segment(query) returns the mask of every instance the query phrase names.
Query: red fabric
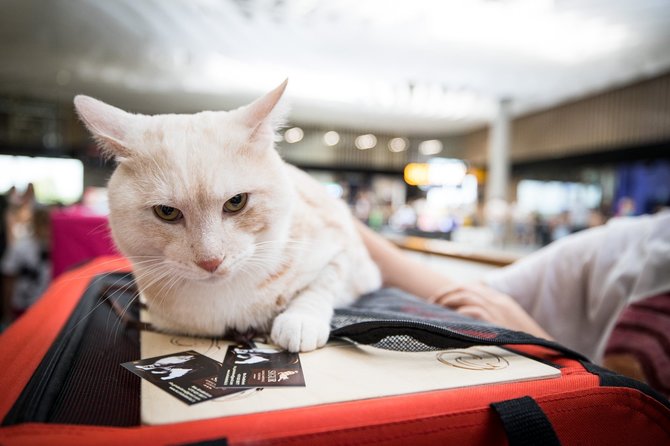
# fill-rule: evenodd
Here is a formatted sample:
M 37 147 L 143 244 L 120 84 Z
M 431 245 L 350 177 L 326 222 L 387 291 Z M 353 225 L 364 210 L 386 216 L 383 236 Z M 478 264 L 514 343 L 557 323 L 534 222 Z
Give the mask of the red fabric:
M 0 429 L 0 440 L 3 445 L 60 444 L 77 445 L 100 444 L 176 444 L 226 438 L 231 445 L 241 444 L 334 445 L 410 444 L 414 445 L 457 444 L 462 446 L 506 444 L 506 440 L 501 423 L 487 404 L 495 398 L 486 397 L 486 387 L 470 393 L 434 392 L 402 397 L 387 398 L 244 416 L 208 420 L 165 426 L 148 426 L 133 428 L 112 428 L 89 426 L 29 424 Z M 621 445 L 644 444 L 655 445 L 670 444 L 670 418 L 667 410 L 650 398 L 629 388 L 597 388 L 553 394 L 535 398 L 550 420 L 562 445 Z
M 51 233 L 52 273 L 54 278 L 73 267 L 91 259 L 106 255 L 112 255 L 117 252 L 111 237 L 108 225 L 108 217 L 95 214 L 80 205 L 51 211 Z
M 600 387 L 581 392 L 575 392 L 543 398 L 540 405 L 552 424 L 562 445 L 670 445 L 670 411 L 659 403 L 646 395 L 628 388 L 616 388 Z
M 64 274 L 55 280 L 43 296 L 22 316 L 0 335 L 0 387 L 2 394 L 0 401 L 0 419 L 4 418 L 64 325 L 93 277 L 104 272 L 121 271 L 130 271 L 130 266 L 127 260 L 117 257 L 102 257 L 85 266 Z
M 563 358 L 547 349 L 531 346 L 513 348 L 562 365 L 561 378 L 439 391 L 208 420 L 161 426 L 142 426 L 127 428 L 30 423 L 0 428 L 0 445 L 60 444 L 77 445 L 102 444 L 177 444 L 227 438 L 230 444 L 288 444 L 292 445 L 393 444 L 431 445 L 435 444 L 484 445 L 506 444 L 506 438 L 498 418 L 489 407 L 490 403 L 528 395 L 533 396 L 548 416 L 563 444 L 615 445 L 620 444 L 670 444 L 670 411 L 646 395 L 631 389 L 598 387 L 598 378 L 588 372 L 576 361 Z M 129 262 L 119 258 L 102 258 L 86 266 L 61 276 L 35 306 L 0 337 L 0 389 L 4 390 L 0 404 L 0 418 L 4 418 L 69 316 L 93 275 L 111 271 L 129 271 Z

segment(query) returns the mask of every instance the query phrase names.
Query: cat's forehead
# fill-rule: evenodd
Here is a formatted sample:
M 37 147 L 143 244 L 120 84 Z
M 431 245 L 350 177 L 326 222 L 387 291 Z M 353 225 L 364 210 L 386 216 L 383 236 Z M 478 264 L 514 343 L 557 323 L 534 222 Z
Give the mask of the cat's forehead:
M 146 204 L 183 203 L 217 203 L 239 193 L 271 188 L 271 178 L 267 174 L 276 163 L 272 162 L 274 150 L 248 150 L 250 129 L 237 121 L 232 113 L 218 112 L 202 112 L 194 115 L 157 115 L 146 121 L 141 130 L 138 143 L 142 145 L 143 156 L 127 164 L 137 182 L 137 188 Z
M 162 163 L 158 160 L 153 166 L 146 165 L 142 174 L 142 180 L 135 185 L 141 201 L 148 205 L 166 204 L 178 207 L 183 210 L 189 209 L 194 211 L 220 207 L 222 203 L 239 193 L 265 193 L 272 190 L 272 184 L 264 177 L 257 172 L 250 175 L 251 171 L 247 167 L 235 162 L 217 161 L 197 164 L 181 165 L 172 162 Z
M 237 120 L 235 114 L 228 112 L 202 112 L 194 114 L 179 114 L 157 115 L 146 121 L 141 131 L 141 139 L 144 144 L 154 144 L 158 150 L 179 150 L 184 153 L 184 149 L 190 149 L 196 146 L 206 147 L 216 145 L 229 144 L 227 145 L 243 144 L 249 136 L 249 129 Z

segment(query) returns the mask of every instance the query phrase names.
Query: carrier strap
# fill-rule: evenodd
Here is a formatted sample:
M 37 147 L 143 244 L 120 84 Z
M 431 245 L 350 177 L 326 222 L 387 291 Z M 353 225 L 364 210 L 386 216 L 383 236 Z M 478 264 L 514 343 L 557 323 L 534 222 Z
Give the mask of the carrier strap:
M 491 406 L 498 415 L 506 432 L 510 446 L 530 446 L 535 445 L 556 446 L 560 446 L 560 442 L 549 420 L 541 408 L 534 399 L 528 396 L 490 404 Z

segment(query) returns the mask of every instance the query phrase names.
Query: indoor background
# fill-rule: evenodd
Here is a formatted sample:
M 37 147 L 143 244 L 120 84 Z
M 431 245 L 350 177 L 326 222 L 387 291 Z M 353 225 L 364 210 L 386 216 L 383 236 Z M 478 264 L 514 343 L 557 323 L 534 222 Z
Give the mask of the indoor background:
M 285 159 L 315 175 L 333 194 L 347 201 L 356 217 L 390 237 L 420 236 L 451 241 L 453 249 L 477 247 L 519 257 L 570 233 L 606 222 L 611 216 L 650 214 L 670 205 L 670 4 L 665 0 L 483 0 L 459 1 L 198 0 L 184 1 L 134 0 L 0 0 L 0 192 L 5 194 L 3 207 L 17 209 L 24 205 L 50 212 L 43 258 L 74 249 L 83 257 L 105 236 L 105 184 L 114 166 L 103 159 L 73 110 L 73 95 L 86 94 L 135 113 L 189 113 L 204 110 L 227 110 L 245 104 L 289 78 L 286 96 L 292 111 L 277 148 Z M 78 232 L 85 236 L 84 246 L 70 246 L 75 235 L 53 238 L 58 220 L 89 217 L 93 229 Z M 3 250 L 21 230 L 21 215 L 3 219 Z M 29 183 L 34 189 L 36 201 L 31 201 Z

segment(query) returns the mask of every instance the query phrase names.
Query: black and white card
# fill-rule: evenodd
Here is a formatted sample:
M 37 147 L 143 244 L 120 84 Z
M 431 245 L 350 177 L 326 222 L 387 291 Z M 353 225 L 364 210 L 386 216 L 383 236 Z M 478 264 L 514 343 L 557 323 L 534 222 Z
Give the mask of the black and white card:
M 229 346 L 218 376 L 217 388 L 264 387 L 291 386 L 305 386 L 305 382 L 298 353 L 294 353 L 269 347 L 265 348 L 249 348 L 238 346 Z
M 244 389 L 216 387 L 221 365 L 216 361 L 195 351 L 190 350 L 182 352 L 159 356 L 120 364 L 126 369 L 157 386 L 185 403 L 190 405 L 238 392 Z

